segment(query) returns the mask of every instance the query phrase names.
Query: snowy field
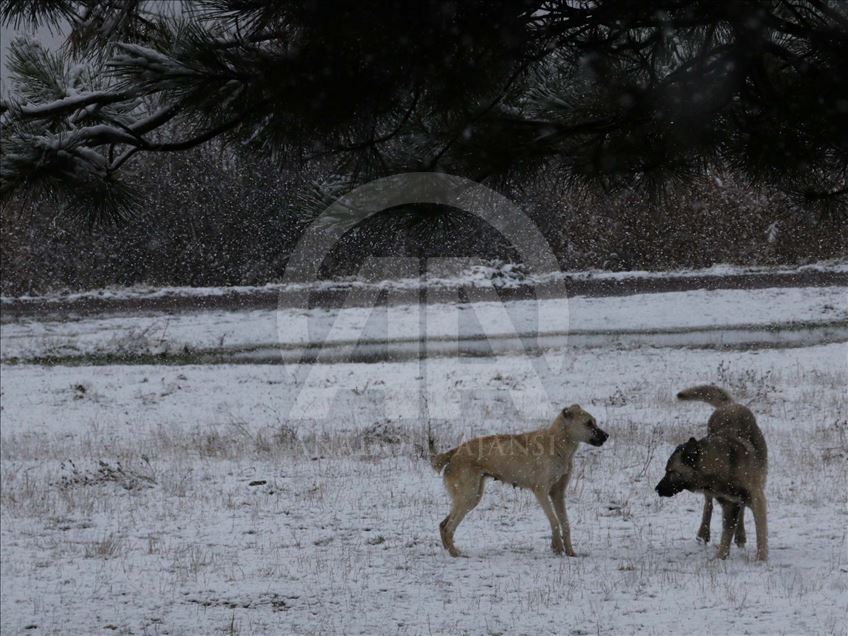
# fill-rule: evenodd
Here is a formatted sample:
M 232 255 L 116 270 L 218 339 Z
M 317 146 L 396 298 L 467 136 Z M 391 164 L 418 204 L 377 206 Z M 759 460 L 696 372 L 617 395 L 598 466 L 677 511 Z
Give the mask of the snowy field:
M 800 325 L 845 328 L 848 323 L 848 301 L 845 287 L 774 288 L 746 290 L 701 290 L 595 298 L 587 297 L 500 302 L 492 289 L 493 300 L 486 302 L 418 305 L 400 304 L 377 308 L 356 306 L 333 309 L 281 309 L 134 314 L 41 321 L 29 318 L 0 325 L 0 354 L 2 360 L 53 357 L 74 359 L 89 356 L 187 355 L 207 353 L 226 355 L 264 349 L 295 349 L 314 342 L 348 345 L 356 342 L 415 341 L 423 334 L 430 341 L 468 339 L 484 336 L 491 341 L 528 333 L 539 337 L 561 335 L 579 341 L 582 336 L 644 333 L 674 333 L 710 330 L 778 330 Z M 607 337 L 600 344 L 610 344 Z
M 611 334 L 607 343 L 547 350 L 544 364 L 529 356 L 440 357 L 419 361 L 306 365 L 252 364 L 58 366 L 3 364 L 0 380 L 0 628 L 4 633 L 249 634 L 259 633 L 680 634 L 795 634 L 848 632 L 848 346 L 844 341 L 788 347 L 716 347 L 624 345 Z M 580 447 L 567 501 L 577 559 L 552 555 L 547 521 L 531 494 L 493 482 L 455 538 L 468 558 L 452 559 L 441 548 L 437 526 L 448 510 L 448 498 L 422 452 L 428 420 L 442 449 L 475 434 L 524 431 L 547 423 L 556 409 L 576 401 L 591 412 L 611 437 L 602 448 Z M 675 444 L 704 433 L 709 406 L 674 401 L 676 390 L 706 380 L 726 387 L 757 413 L 770 448 L 769 499 L 770 561 L 754 562 L 753 519 L 747 512 L 750 545 L 721 562 L 695 540 L 702 499 L 688 492 L 663 500 L 652 491 Z M 740 325 L 846 321 L 845 288 L 643 295 L 608 299 L 571 299 L 567 306 L 571 330 L 731 329 Z M 276 340 L 278 317 L 211 313 L 169 317 L 132 316 L 64 322 L 3 324 L 3 358 L 38 356 L 61 343 L 80 354 L 115 350 L 144 321 L 169 320 L 162 345 L 212 346 L 226 332 L 244 346 Z M 403 338 L 407 322 L 390 322 Z

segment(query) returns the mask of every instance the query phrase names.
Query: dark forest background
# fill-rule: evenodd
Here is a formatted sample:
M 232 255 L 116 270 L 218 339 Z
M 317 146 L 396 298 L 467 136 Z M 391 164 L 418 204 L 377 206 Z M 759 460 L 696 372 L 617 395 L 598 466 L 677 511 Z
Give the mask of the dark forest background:
M 478 181 L 512 199 L 540 228 L 564 269 L 664 269 L 736 264 L 795 264 L 846 256 L 848 226 L 848 2 L 841 0 L 399 0 L 316 2 L 310 0 L 2 0 L 0 20 L 5 27 L 51 28 L 64 35 L 63 48 L 54 52 L 31 40 L 17 39 L 8 46 L 8 93 L 0 102 L 0 229 L 3 295 L 122 285 L 258 285 L 282 278 L 288 255 L 306 226 L 334 199 L 375 178 L 407 172 L 447 173 Z M 352 274 L 367 254 L 472 256 L 510 261 L 515 255 L 501 237 L 469 216 L 433 205 L 385 212 L 348 232 L 324 266 L 325 275 Z
M 138 215 L 122 223 L 81 232 L 78 219 L 65 214 L 60 202 L 17 199 L 3 207 L 0 229 L 3 250 L 0 283 L 4 296 L 141 284 L 206 286 L 229 285 L 259 285 L 281 279 L 291 250 L 318 211 L 309 196 L 312 174 L 282 171 L 270 161 L 229 158 L 213 145 L 180 154 L 145 157 L 135 174 L 143 203 Z M 611 270 L 698 268 L 726 262 L 747 265 L 801 264 L 848 255 L 848 220 L 842 214 L 823 214 L 797 206 L 797 201 L 774 189 L 752 190 L 747 182 L 725 172 L 677 188 L 657 201 L 636 192 L 601 193 L 576 192 L 552 175 L 536 177 L 515 185 L 507 192 L 538 225 L 564 270 L 606 269 Z M 323 269 L 327 276 L 354 274 L 365 256 L 417 254 L 474 256 L 511 262 L 515 255 L 497 233 L 474 218 L 444 210 L 442 222 L 395 220 L 396 211 L 389 211 L 347 234 Z

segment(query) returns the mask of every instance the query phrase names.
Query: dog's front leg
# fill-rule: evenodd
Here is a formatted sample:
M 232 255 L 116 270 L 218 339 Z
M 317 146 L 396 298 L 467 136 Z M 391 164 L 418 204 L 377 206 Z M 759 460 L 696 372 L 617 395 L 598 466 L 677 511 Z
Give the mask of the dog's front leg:
M 697 540 L 705 544 L 710 542 L 710 531 L 711 519 L 713 511 L 713 499 L 711 495 L 705 495 L 705 497 L 701 523 L 697 535 Z
M 570 527 L 565 507 L 565 493 L 569 475 L 565 475 L 558 481 L 554 485 L 551 489 L 549 494 L 554 506 L 555 511 L 560 523 L 561 531 L 566 555 L 572 557 L 576 555 L 571 542 Z
M 745 529 L 744 522 L 745 507 L 743 506 L 740 510 L 735 533 L 735 542 L 737 546 L 742 547 L 746 546 L 746 533 Z
M 559 519 L 552 505 L 548 489 L 538 488 L 533 491 L 539 503 L 543 509 L 550 523 L 552 535 L 552 541 L 551 546 L 553 551 L 557 554 L 562 554 L 565 550 L 561 533 Z
M 730 546 L 742 508 L 741 504 L 731 503 L 722 503 L 723 521 L 722 533 L 717 553 L 717 559 L 726 559 L 729 554 Z

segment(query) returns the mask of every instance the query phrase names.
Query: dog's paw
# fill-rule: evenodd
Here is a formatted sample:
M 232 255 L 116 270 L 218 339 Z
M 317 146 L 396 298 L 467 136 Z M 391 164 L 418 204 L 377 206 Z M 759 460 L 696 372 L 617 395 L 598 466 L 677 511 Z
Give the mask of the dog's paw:
M 551 549 L 555 554 L 560 555 L 567 553 L 564 544 L 560 541 L 555 540 L 551 542 Z
M 711 536 L 710 537 L 710 532 L 708 529 L 705 531 L 699 531 L 696 536 L 697 543 L 705 544 L 709 544 Z

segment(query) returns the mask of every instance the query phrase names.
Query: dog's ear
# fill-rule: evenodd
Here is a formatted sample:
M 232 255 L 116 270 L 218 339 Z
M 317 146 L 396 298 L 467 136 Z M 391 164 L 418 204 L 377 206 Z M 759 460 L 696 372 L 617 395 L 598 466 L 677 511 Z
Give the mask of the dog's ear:
M 580 405 L 573 404 L 564 408 L 562 411 L 562 415 L 567 418 L 574 417 L 581 409 Z
M 682 452 L 682 459 L 683 463 L 693 467 L 701 452 L 700 443 L 693 437 L 690 438 L 683 447 Z

